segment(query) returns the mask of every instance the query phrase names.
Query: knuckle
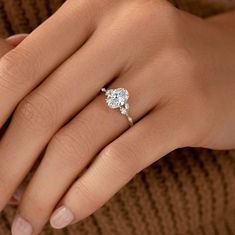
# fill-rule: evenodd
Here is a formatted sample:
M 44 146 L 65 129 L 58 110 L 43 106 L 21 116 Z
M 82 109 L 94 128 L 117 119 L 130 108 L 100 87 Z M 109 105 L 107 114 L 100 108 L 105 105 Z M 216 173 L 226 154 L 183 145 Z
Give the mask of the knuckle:
M 146 13 L 142 15 L 147 19 L 151 20 L 151 21 L 157 18 L 162 20 L 166 18 L 173 17 L 177 11 L 175 7 L 167 1 L 163 0 L 137 0 L 136 2 L 138 7 L 139 8 L 141 13 Z M 156 25 L 156 21 L 152 22 L 152 23 Z
M 187 50 L 187 49 L 180 46 L 175 47 L 177 48 L 169 48 L 162 56 L 162 61 L 171 62 L 168 64 L 170 64 L 169 68 L 166 72 L 166 76 L 165 83 L 167 87 L 167 91 L 169 91 L 165 94 L 175 97 L 186 93 L 187 95 L 189 90 L 195 89 L 196 85 L 195 83 L 199 79 L 193 79 L 196 78 L 195 74 L 197 74 L 198 66 L 196 61 L 194 57 L 191 52 Z M 175 61 L 172 64 L 171 61 Z
M 77 156 L 81 154 L 79 154 L 80 150 L 78 146 L 78 140 L 70 133 L 63 133 L 63 131 L 59 131 L 59 132 L 55 134 L 48 147 L 52 149 L 58 154 L 62 156 L 63 156 L 62 160 L 67 161 L 69 157 L 69 161 L 76 158 L 77 159 L 78 159 Z
M 88 23 L 88 27 L 90 27 L 90 30 L 93 30 L 94 26 L 96 26 L 96 20 L 99 13 L 100 15 L 101 9 L 101 5 L 103 1 L 100 1 L 98 6 L 100 9 L 100 11 L 96 11 L 97 7 L 96 1 L 95 0 L 79 2 L 75 0 L 67 0 L 64 4 L 65 7 L 67 5 L 70 9 L 71 5 L 74 9 L 76 9 L 77 14 L 75 15 L 74 15 L 76 18 L 75 17 L 76 21 L 79 14 L 81 16 L 79 17 L 85 21 L 83 22 L 87 22 Z M 69 17 L 73 17 L 73 14 L 71 15 L 70 13 Z M 71 12 L 70 10 L 69 12 Z
M 136 1 L 130 2 L 129 7 L 127 7 L 127 11 L 129 11 L 128 17 L 128 21 L 127 25 L 132 29 L 136 29 L 137 32 L 141 31 L 148 35 L 152 38 L 158 38 L 158 40 L 164 40 L 164 44 L 169 41 L 177 35 L 179 28 L 179 22 L 178 11 L 175 7 L 168 3 L 165 3 L 165 1 L 143 0 Z M 148 25 L 148 27 L 145 26 Z M 148 41 L 151 42 L 153 41 Z
M 177 73 L 181 73 L 182 75 L 182 71 L 188 75 L 192 75 L 196 65 L 194 57 L 190 51 L 180 45 L 178 47 L 173 49 L 170 56 L 171 57 L 171 61 L 175 61 L 174 65 L 171 66 L 175 66 L 175 69 Z
M 88 121 L 82 118 L 80 118 L 78 123 L 76 123 L 76 129 L 74 128 L 69 127 L 62 129 L 58 132 L 56 133 L 48 147 L 52 148 L 55 151 L 60 155 L 66 156 L 70 161 L 74 159 L 76 162 L 79 161 L 83 161 L 83 158 L 87 157 L 89 154 L 91 150 L 91 146 L 92 134 L 91 128 L 89 126 Z
M 87 209 L 91 212 L 95 210 L 101 206 L 105 201 L 105 199 L 101 191 L 100 194 L 98 191 L 94 190 L 85 182 L 84 183 L 81 177 L 78 183 L 73 186 L 73 191 L 74 195 L 82 201 L 87 205 L 89 205 L 89 209 Z
M 0 85 L 8 89 L 16 91 L 20 88 L 25 87 L 29 82 L 32 76 L 32 69 L 27 64 L 28 58 L 31 58 L 30 57 L 29 53 L 25 50 L 21 48 L 17 48 L 13 49 L 3 57 L 1 58 L 0 63 Z M 27 70 L 23 68 L 26 68 L 27 65 Z
M 46 131 L 53 129 L 55 125 L 56 110 L 55 106 L 49 99 L 44 96 L 40 95 L 35 95 L 33 98 L 32 95 L 26 97 L 21 101 L 16 110 L 15 114 L 16 116 L 16 120 L 17 120 L 22 124 L 27 125 L 27 128 L 31 128 L 35 131 L 43 132 Z
M 19 81 L 17 78 L 21 72 L 19 67 L 18 66 L 17 59 L 14 59 L 14 56 L 11 54 L 7 54 L 1 59 L 0 64 L 0 86 L 5 89 L 10 90 L 16 91 L 17 89 L 15 88 L 19 88 Z
M 121 175 L 126 178 L 132 178 L 141 168 L 141 164 L 138 160 L 136 155 L 136 151 L 133 150 L 130 146 L 122 144 L 122 145 L 118 144 L 117 147 L 114 143 L 109 146 L 106 147 L 101 153 L 101 158 L 108 167 L 113 167 L 113 171 L 117 173 L 119 175 Z

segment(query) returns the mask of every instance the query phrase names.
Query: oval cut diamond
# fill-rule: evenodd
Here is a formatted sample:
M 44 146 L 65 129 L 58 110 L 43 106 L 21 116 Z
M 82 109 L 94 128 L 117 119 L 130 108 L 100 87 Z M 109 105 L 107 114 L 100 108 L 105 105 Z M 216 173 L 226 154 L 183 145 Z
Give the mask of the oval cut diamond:
M 129 94 L 127 90 L 123 88 L 119 88 L 115 89 L 111 89 L 107 90 L 105 94 L 106 94 L 106 102 L 109 107 L 115 109 L 115 108 L 119 108 L 124 105 L 127 101 L 129 97 Z

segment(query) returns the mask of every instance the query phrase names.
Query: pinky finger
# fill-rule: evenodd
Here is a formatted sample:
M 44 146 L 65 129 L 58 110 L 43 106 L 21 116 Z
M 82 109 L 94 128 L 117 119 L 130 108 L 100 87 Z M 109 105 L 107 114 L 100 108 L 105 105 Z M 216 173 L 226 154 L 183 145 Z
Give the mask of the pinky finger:
M 162 111 L 153 112 L 136 124 L 103 150 L 91 165 L 77 181 L 73 185 L 60 203 L 60 207 L 58 207 L 52 215 L 50 220 L 52 227 L 59 229 L 77 222 L 93 213 L 105 203 L 140 171 L 152 163 L 176 148 L 178 139 L 179 130 L 174 126 L 174 120 L 166 120 L 171 116 Z

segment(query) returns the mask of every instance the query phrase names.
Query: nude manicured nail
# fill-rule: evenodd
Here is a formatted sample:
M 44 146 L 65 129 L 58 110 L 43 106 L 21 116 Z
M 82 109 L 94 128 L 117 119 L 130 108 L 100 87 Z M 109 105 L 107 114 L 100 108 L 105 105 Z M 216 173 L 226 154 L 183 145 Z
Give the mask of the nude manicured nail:
M 33 229 L 31 224 L 21 217 L 19 216 L 17 216 L 14 221 L 12 225 L 12 235 L 31 235 L 33 233 Z
M 69 225 L 74 220 L 74 216 L 72 212 L 67 208 L 63 206 L 59 208 L 53 213 L 53 214 L 50 220 L 51 225 L 53 228 L 60 229 L 65 227 Z

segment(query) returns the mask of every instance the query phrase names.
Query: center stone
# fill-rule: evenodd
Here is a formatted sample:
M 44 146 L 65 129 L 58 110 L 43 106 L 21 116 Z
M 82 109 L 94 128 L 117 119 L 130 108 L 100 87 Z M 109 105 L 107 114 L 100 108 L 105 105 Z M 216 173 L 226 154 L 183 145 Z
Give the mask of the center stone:
M 127 101 L 129 97 L 129 94 L 127 90 L 123 88 L 119 88 L 115 89 L 111 89 L 107 90 L 105 94 L 106 96 L 106 102 L 109 107 L 115 109 L 115 108 L 119 108 L 124 105 Z

